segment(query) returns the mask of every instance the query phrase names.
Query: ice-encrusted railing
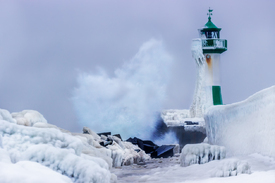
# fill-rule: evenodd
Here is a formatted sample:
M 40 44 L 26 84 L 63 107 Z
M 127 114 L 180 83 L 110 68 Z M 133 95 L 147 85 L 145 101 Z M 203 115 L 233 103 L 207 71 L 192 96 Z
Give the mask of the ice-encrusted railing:
M 207 49 L 208 48 L 213 48 L 211 49 L 220 48 L 227 49 L 227 40 L 223 39 L 203 39 L 202 42 L 202 46 Z

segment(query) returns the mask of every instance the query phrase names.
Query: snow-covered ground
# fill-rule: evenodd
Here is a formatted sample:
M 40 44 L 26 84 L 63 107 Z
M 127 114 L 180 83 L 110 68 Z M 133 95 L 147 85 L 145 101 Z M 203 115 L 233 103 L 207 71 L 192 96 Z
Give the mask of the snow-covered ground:
M 233 158 L 228 158 L 221 160 L 215 160 L 208 163 L 202 164 L 195 164 L 185 167 L 180 166 L 180 157 L 174 157 L 163 159 L 153 159 L 146 162 L 146 165 L 135 165 L 127 166 L 120 168 L 115 168 L 110 170 L 117 175 L 119 183 L 127 183 L 129 182 L 134 183 L 138 182 L 155 183 L 181 183 L 185 182 L 192 183 L 203 183 L 207 182 L 212 183 L 212 182 L 217 183 L 242 183 L 246 182 L 253 183 L 275 183 L 275 159 L 265 156 L 258 154 L 252 154 L 245 156 L 237 156 Z M 219 177 L 221 174 L 221 172 L 225 172 L 229 170 L 233 167 L 234 163 L 237 164 L 238 162 L 243 163 L 247 162 L 250 167 L 251 173 L 249 174 L 246 173 L 235 176 L 223 177 Z

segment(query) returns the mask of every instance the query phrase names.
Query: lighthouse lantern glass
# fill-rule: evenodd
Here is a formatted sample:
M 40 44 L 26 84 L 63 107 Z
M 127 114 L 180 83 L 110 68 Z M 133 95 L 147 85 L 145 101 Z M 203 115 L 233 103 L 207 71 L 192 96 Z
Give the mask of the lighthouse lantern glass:
M 219 31 L 201 31 L 201 38 L 206 39 L 204 38 L 213 39 L 219 39 L 220 37 Z

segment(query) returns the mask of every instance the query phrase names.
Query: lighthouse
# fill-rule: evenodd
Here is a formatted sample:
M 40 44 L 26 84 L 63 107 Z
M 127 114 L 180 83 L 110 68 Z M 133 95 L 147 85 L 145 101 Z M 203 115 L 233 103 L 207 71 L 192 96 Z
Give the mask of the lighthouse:
M 190 108 L 190 113 L 191 117 L 202 117 L 206 111 L 209 106 L 214 105 L 222 105 L 223 103 L 221 91 L 220 80 L 220 57 L 223 52 L 227 51 L 227 39 L 220 39 L 220 34 L 221 28 L 219 28 L 212 22 L 211 18 L 213 10 L 209 8 L 207 15 L 208 15 L 208 21 L 203 28 L 199 29 L 199 34 L 200 38 L 192 40 L 192 51 L 193 57 L 197 64 L 197 76 L 196 87 L 194 95 L 193 102 Z
M 208 20 L 208 21 L 203 28 L 199 30 L 201 39 L 202 39 L 202 48 L 205 59 L 207 64 L 206 75 L 206 85 L 212 87 L 212 91 L 213 105 L 221 105 L 223 104 L 222 99 L 220 83 L 220 73 L 219 75 L 220 67 L 220 55 L 227 50 L 227 40 L 225 39 L 220 39 L 220 34 L 221 28 L 216 27 L 214 23 L 211 20 L 212 11 L 209 7 Z
M 175 132 L 181 146 L 190 143 L 201 143 L 206 136 L 206 131 L 204 117 L 210 107 L 214 105 L 223 105 L 222 95 L 220 83 L 220 60 L 221 54 L 227 50 L 227 39 L 220 39 L 220 34 L 221 28 L 219 28 L 212 22 L 211 18 L 213 10 L 209 8 L 207 15 L 208 15 L 208 20 L 206 24 L 199 30 L 199 38 L 193 39 L 191 49 L 192 53 L 192 57 L 194 58 L 197 68 L 197 76 L 195 89 L 192 103 L 189 109 L 177 110 L 176 109 L 162 110 L 161 117 L 166 125 L 172 129 Z
M 208 15 L 208 20 L 206 24 L 199 30 L 199 38 L 193 39 L 191 49 L 192 53 L 192 57 L 194 58 L 197 68 L 197 76 L 195 89 L 192 103 L 189 109 L 178 110 L 174 109 L 164 110 L 162 111 L 161 116 L 163 120 L 168 127 L 177 127 L 184 126 L 185 131 L 191 129 L 191 130 L 205 133 L 205 127 L 204 116 L 207 112 L 210 107 L 214 105 L 223 105 L 222 95 L 220 83 L 220 60 L 221 54 L 227 50 L 227 39 L 220 39 L 220 34 L 221 28 L 219 28 L 213 23 L 211 18 L 213 10 L 209 8 L 207 15 Z

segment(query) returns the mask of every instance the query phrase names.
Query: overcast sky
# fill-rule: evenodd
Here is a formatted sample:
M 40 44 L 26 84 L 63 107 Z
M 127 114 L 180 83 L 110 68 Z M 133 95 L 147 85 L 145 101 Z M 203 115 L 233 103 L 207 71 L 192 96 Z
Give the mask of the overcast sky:
M 73 91 L 77 86 L 77 78 L 80 72 L 95 72 L 97 67 L 103 67 L 110 75 L 125 62 L 133 58 L 143 43 L 153 38 L 163 41 L 167 51 L 173 57 L 174 65 L 168 91 L 168 99 L 164 108 L 189 108 L 192 100 L 196 76 L 196 66 L 191 54 L 190 48 L 192 39 L 198 37 L 197 29 L 202 27 L 207 21 L 207 11 L 209 7 L 214 8 L 212 20 L 215 25 L 222 28 L 221 37 L 228 40 L 228 51 L 221 55 L 221 74 L 223 101 L 229 103 L 240 101 L 260 90 L 275 84 L 275 60 L 274 56 L 275 48 L 275 1 L 271 0 L 232 0 L 228 1 L 188 0 L 138 0 L 116 0 L 36 0 L 0 0 L 0 81 L 1 85 L 0 108 L 15 112 L 27 109 L 33 109 L 39 111 L 51 123 L 72 131 L 80 131 L 82 126 L 77 123 L 77 117 L 71 100 Z

